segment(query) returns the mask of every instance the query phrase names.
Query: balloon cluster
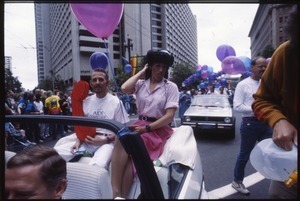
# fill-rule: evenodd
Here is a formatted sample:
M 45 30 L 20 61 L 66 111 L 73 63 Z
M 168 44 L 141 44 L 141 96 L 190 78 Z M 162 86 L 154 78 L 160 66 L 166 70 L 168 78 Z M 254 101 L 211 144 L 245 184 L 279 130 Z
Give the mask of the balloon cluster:
M 200 64 L 197 64 L 195 73 L 183 81 L 183 85 L 186 86 L 190 85 L 197 81 L 200 81 L 199 88 L 204 88 L 206 87 L 211 83 L 215 85 L 215 87 L 219 87 L 220 85 L 225 86 L 227 83 L 225 78 L 223 79 L 221 79 L 221 77 L 224 73 L 222 71 L 216 72 L 218 73 L 213 72 L 213 67 L 205 65 L 201 66 Z M 221 81 L 216 81 L 219 80 Z
M 195 65 L 196 71 L 195 73 L 184 80 L 183 85 L 186 86 L 192 84 L 196 81 L 200 81 L 199 88 L 207 87 L 209 83 L 213 84 L 217 87 L 222 86 L 224 87 L 230 80 L 227 81 L 225 78 L 221 78 L 223 74 L 236 75 L 240 74 L 245 78 L 251 75 L 250 69 L 251 65 L 251 59 L 245 56 L 241 56 L 237 57 L 234 48 L 229 45 L 223 44 L 218 47 L 216 51 L 216 55 L 218 59 L 221 63 L 222 70 L 217 73 L 213 72 L 213 67 L 205 65 L 201 66 L 200 64 Z
M 234 48 L 229 45 L 221 45 L 217 48 L 216 53 L 216 55 L 219 60 L 221 63 L 222 71 L 227 74 L 234 75 L 245 73 L 247 70 L 247 68 L 250 69 L 250 62 L 249 64 L 250 59 L 246 57 L 242 56 L 243 57 L 236 57 L 236 54 Z

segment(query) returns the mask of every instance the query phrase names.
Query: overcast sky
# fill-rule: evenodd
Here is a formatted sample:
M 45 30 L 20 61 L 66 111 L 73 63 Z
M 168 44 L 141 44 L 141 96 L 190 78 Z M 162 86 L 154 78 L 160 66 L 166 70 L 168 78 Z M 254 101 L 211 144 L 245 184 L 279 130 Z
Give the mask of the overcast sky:
M 198 64 L 210 66 L 214 68 L 214 72 L 221 70 L 221 63 L 217 58 L 216 51 L 219 46 L 225 44 L 232 46 L 236 52 L 236 56 L 246 56 L 251 58 L 250 49 L 250 39 L 248 35 L 259 4 L 212 4 L 189 4 L 193 14 L 197 16 L 198 46 Z M 5 40 L 5 56 L 11 56 L 12 58 L 13 75 L 18 77 L 24 88 L 32 90 L 37 84 L 37 71 L 35 34 L 34 13 L 34 7 L 32 3 L 15 4 L 5 4 L 4 28 Z

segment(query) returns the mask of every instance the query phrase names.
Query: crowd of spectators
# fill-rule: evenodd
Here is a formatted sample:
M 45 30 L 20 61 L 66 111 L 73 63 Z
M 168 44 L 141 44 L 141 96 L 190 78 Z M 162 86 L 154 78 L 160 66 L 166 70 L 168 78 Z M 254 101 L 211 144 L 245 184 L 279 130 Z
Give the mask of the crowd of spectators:
M 5 90 L 5 115 L 22 115 L 26 114 L 35 115 L 43 115 L 51 113 L 51 108 L 56 106 L 57 115 L 71 115 L 71 102 L 70 95 L 66 94 L 61 91 L 57 91 L 45 90 L 36 88 L 35 90 L 18 93 L 14 92 L 11 90 Z M 71 131 L 71 127 L 67 125 L 58 125 L 58 127 L 62 129 L 55 130 L 51 125 L 43 123 L 34 123 L 36 122 L 26 123 L 6 122 L 6 124 L 11 126 L 6 126 L 5 133 L 7 137 L 11 137 L 15 133 L 19 133 L 23 136 L 30 142 L 34 144 L 42 143 L 45 139 L 51 136 L 55 140 L 58 132 L 62 136 L 64 136 Z M 55 105 L 50 100 L 50 104 L 46 104 L 48 98 L 53 95 L 57 95 L 59 103 Z M 7 144 L 15 142 L 12 140 Z

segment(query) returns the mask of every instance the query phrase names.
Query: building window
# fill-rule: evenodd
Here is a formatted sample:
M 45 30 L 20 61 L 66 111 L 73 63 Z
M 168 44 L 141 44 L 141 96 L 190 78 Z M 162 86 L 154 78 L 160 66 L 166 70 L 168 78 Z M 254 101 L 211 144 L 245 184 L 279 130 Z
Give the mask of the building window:
M 279 39 L 279 42 L 282 43 L 283 42 L 283 38 L 282 35 Z
M 282 23 L 283 22 L 283 18 L 281 17 L 279 17 L 279 23 Z
M 120 54 L 113 54 L 113 58 L 116 59 L 120 59 Z
M 283 27 L 279 27 L 279 32 L 282 33 L 283 31 Z

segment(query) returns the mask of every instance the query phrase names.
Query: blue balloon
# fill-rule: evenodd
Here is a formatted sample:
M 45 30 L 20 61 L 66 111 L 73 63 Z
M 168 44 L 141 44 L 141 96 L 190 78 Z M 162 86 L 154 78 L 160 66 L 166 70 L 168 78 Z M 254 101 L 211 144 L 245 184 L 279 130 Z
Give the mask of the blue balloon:
M 213 67 L 209 66 L 208 66 L 207 70 L 209 73 L 213 73 Z
M 242 56 L 238 57 L 244 64 L 247 71 L 248 71 L 252 70 L 250 69 L 251 65 L 251 59 L 245 56 Z
M 219 88 L 220 87 L 220 83 L 219 82 L 215 82 L 214 84 L 215 88 Z
M 124 68 L 127 73 L 130 73 L 132 70 L 132 66 L 130 64 L 126 64 Z
M 199 88 L 205 88 L 205 82 L 204 84 L 203 82 L 199 84 Z
M 108 64 L 108 59 L 106 55 L 107 54 L 105 54 L 101 52 L 94 52 L 90 57 L 90 64 L 93 70 L 98 69 L 103 69 L 105 70 Z

